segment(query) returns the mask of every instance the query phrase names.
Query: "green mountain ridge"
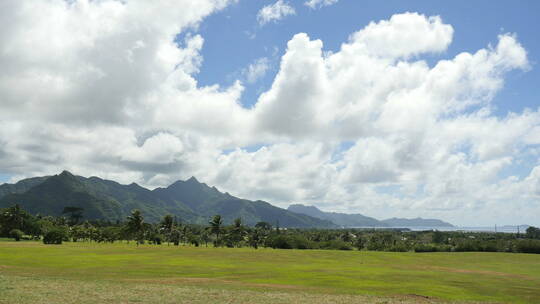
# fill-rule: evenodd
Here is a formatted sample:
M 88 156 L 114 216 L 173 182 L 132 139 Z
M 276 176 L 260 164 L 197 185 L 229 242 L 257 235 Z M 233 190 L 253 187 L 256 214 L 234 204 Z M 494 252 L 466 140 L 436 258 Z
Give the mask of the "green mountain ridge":
M 238 198 L 202 183 L 193 177 L 186 181 L 177 181 L 168 187 L 150 190 L 133 183 L 129 185 L 123 185 L 114 181 L 106 180 L 96 177 L 85 177 L 73 175 L 67 170 L 58 175 L 26 179 L 14 184 L 6 184 L 0 185 L 0 209 L 17 204 L 31 213 L 36 214 L 60 216 L 64 207 L 69 206 L 84 208 L 83 215 L 85 219 L 95 220 L 122 221 L 130 214 L 133 209 L 139 209 L 144 215 L 146 220 L 150 222 L 157 222 L 166 214 L 176 215 L 181 221 L 192 223 L 206 224 L 211 216 L 219 214 L 223 217 L 225 223 L 230 223 L 236 218 L 240 217 L 247 225 L 253 225 L 260 221 L 265 221 L 274 225 L 278 224 L 282 227 L 297 227 L 302 228 L 315 227 L 326 228 L 335 226 L 332 222 L 302 214 L 298 214 L 272 205 L 263 201 L 252 201 Z
M 387 227 L 387 225 L 373 218 L 365 216 L 361 214 L 348 214 L 332 212 L 324 212 L 314 206 L 307 206 L 300 204 L 294 204 L 289 206 L 287 210 L 297 213 L 305 214 L 314 217 L 331 221 L 339 226 L 346 227 Z
M 324 212 L 314 206 L 307 206 L 300 204 L 294 204 L 289 206 L 287 210 L 297 213 L 305 214 L 314 217 L 331 221 L 337 225 L 343 227 L 398 227 L 402 228 L 411 227 L 455 227 L 451 224 L 437 219 L 430 219 L 416 218 L 412 219 L 400 218 L 394 218 L 382 220 L 378 220 L 374 218 L 368 217 L 361 214 L 350 214 L 331 212 Z

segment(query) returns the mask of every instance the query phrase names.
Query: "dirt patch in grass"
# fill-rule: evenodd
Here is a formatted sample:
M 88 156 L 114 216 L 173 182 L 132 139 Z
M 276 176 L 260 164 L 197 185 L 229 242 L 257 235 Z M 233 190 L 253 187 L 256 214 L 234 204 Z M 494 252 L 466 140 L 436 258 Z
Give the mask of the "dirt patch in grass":
M 416 303 L 440 303 L 440 300 L 437 300 L 431 297 L 417 294 L 409 294 L 405 295 L 400 295 L 395 297 L 399 300 L 401 300 L 406 299 Z
M 213 285 L 218 284 L 235 285 L 240 286 L 260 288 L 285 289 L 291 289 L 304 290 L 307 288 L 294 285 L 279 284 L 263 283 L 254 283 L 238 281 L 209 278 L 161 278 L 159 279 L 126 279 L 121 281 L 128 282 L 139 283 L 162 284 L 174 285 L 187 283 L 196 285 L 199 284 L 209 284 Z

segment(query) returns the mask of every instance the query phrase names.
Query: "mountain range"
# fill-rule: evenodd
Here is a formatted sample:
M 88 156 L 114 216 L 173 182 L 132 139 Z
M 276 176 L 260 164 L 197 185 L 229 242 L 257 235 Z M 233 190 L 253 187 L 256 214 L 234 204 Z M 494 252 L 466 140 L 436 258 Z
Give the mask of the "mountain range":
M 74 175 L 65 170 L 61 174 L 50 176 L 25 179 L 13 184 L 6 184 L 0 185 L 0 209 L 17 204 L 32 214 L 37 214 L 58 216 L 62 214 L 64 207 L 79 207 L 84 209 L 83 215 L 85 219 L 91 220 L 124 221 L 133 209 L 140 209 L 148 222 L 158 222 L 165 214 L 173 214 L 184 222 L 206 224 L 213 215 L 220 214 L 226 223 L 230 223 L 236 218 L 240 217 L 247 225 L 253 225 L 260 221 L 268 222 L 274 225 L 278 224 L 282 227 L 297 227 L 301 228 L 312 227 L 329 228 L 337 226 L 331 222 L 302 214 L 295 213 L 274 206 L 264 201 L 252 201 L 238 198 L 202 183 L 193 177 L 185 181 L 178 181 L 167 187 L 150 190 L 133 183 L 129 185 L 123 185 L 116 182 L 95 177 L 88 178 Z
M 236 218 L 240 218 L 250 226 L 262 221 L 283 227 L 314 228 L 363 227 L 407 227 L 422 226 L 439 227 L 452 225 L 443 221 L 431 219 L 402 219 L 394 218 L 380 221 L 360 214 L 347 214 L 321 211 L 315 207 L 296 204 L 283 209 L 261 200 L 254 201 L 238 198 L 227 193 L 222 193 L 216 188 L 200 182 L 194 176 L 185 181 L 178 181 L 165 188 L 147 189 L 135 183 L 125 185 L 96 177 L 85 177 L 74 175 L 66 170 L 56 175 L 24 179 L 14 184 L 0 184 L 0 209 L 17 204 L 32 214 L 60 216 L 66 206 L 83 208 L 83 218 L 89 220 L 123 221 L 135 209 L 140 209 L 148 222 L 157 222 L 166 214 L 176 215 L 182 222 L 206 224 L 211 217 L 217 214 L 221 215 L 225 223 L 230 223 Z
M 350 214 L 331 212 L 324 212 L 314 206 L 307 206 L 299 204 L 289 205 L 288 210 L 297 213 L 303 214 L 330 221 L 341 227 L 422 227 L 453 227 L 453 225 L 449 223 L 436 219 L 428 219 L 416 218 L 412 219 L 398 218 L 394 218 L 382 220 L 378 220 L 374 218 L 368 217 L 361 214 Z

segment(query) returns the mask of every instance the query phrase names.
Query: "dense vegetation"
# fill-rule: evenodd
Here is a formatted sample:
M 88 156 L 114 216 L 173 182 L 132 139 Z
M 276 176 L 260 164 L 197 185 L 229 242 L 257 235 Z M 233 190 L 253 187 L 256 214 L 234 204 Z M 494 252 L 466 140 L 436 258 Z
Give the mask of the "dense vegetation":
M 82 209 L 70 207 L 64 208 L 64 216 L 56 217 L 33 216 L 16 205 L 0 211 L 0 236 L 10 237 L 16 240 L 26 239 L 43 239 L 44 244 L 59 244 L 63 241 L 90 241 L 97 242 L 134 241 L 137 245 L 147 243 L 201 246 L 230 247 L 266 247 L 284 249 L 318 249 L 359 250 L 405 252 L 409 251 L 422 252 L 454 252 L 475 251 L 500 252 L 540 253 L 540 228 L 529 227 L 525 234 L 424 231 L 418 232 L 398 230 L 340 229 L 287 229 L 275 227 L 266 222 L 260 222 L 253 226 L 244 225 L 240 218 L 235 219 L 232 225 L 225 225 L 221 216 L 216 214 L 206 225 L 198 225 L 181 223 L 171 215 L 167 215 L 158 223 L 153 224 L 145 222 L 144 216 L 139 210 L 135 210 L 123 222 L 87 221 L 80 223 Z

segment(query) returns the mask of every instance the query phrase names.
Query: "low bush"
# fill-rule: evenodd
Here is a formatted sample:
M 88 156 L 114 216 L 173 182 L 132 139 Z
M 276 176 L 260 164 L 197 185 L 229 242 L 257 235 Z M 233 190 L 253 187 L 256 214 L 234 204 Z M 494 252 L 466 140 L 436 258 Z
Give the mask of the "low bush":
M 341 250 L 351 250 L 353 249 L 351 245 L 341 240 L 333 240 L 329 241 L 323 242 L 320 244 L 320 248 L 322 249 Z
M 408 245 L 407 247 L 407 244 L 399 242 L 391 246 L 387 251 L 394 252 L 408 252 L 410 249 Z
M 292 243 L 293 248 L 298 249 L 312 249 L 316 248 L 316 244 L 302 236 L 298 235 L 294 235 L 288 237 Z
M 62 244 L 62 243 L 65 237 L 66 239 L 66 234 L 64 230 L 59 228 L 56 228 L 49 231 L 44 235 L 43 242 L 45 244 Z
M 311 241 L 300 235 L 289 235 L 281 234 L 279 235 L 275 235 L 268 238 L 265 243 L 266 247 L 270 247 L 276 249 L 313 249 L 318 248 L 315 243 Z
M 480 247 L 480 242 L 473 240 L 464 240 L 459 242 L 458 242 L 454 248 L 454 251 L 459 252 L 466 252 L 483 251 L 481 245 Z
M 14 229 L 9 232 L 9 236 L 15 240 L 16 241 L 20 241 L 23 237 L 24 233 L 20 230 L 18 229 Z
M 499 251 L 498 245 L 496 241 L 485 241 L 481 243 L 479 247 L 480 251 L 489 252 L 495 252 Z
M 414 251 L 417 252 L 437 252 L 438 250 L 437 246 L 429 244 L 418 244 L 414 247 Z
M 540 240 L 533 240 L 530 239 L 526 240 L 520 240 L 516 243 L 515 248 L 516 252 L 523 253 L 533 253 L 540 254 Z
M 427 244 L 426 244 L 419 244 L 415 245 L 414 250 L 416 252 L 449 252 L 454 250 L 452 246 L 448 245 Z
M 289 238 L 285 235 L 275 235 L 277 236 L 269 237 L 267 240 L 267 247 L 270 247 L 276 249 L 293 249 L 293 245 Z

